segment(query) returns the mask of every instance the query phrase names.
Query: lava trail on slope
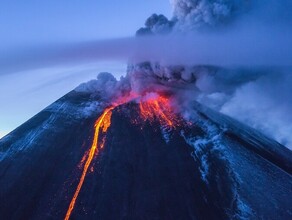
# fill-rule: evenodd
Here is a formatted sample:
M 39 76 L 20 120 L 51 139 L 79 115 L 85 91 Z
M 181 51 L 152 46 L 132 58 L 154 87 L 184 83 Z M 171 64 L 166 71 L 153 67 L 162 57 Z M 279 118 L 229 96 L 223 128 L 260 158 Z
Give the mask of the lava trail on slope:
M 119 101 L 110 108 L 97 108 L 92 114 L 86 115 L 84 110 L 97 99 L 89 94 L 73 91 L 54 103 L 0 141 L 0 219 L 60 219 L 64 218 L 77 219 L 262 219 L 287 219 L 291 218 L 292 155 L 290 151 L 256 131 L 194 102 L 192 116 L 187 122 L 173 110 L 168 97 L 155 94 Z
M 169 127 L 175 127 L 176 117 L 174 113 L 173 113 L 168 99 L 156 93 L 154 93 L 149 96 L 143 97 L 136 97 L 136 101 L 140 102 L 139 103 L 140 111 L 140 118 L 143 118 L 144 121 L 148 120 L 152 121 L 155 120 L 155 116 L 159 121 L 162 127 L 164 124 Z M 83 184 L 88 171 L 88 169 L 92 162 L 94 155 L 98 155 L 99 151 L 98 145 L 99 143 L 99 134 L 101 129 L 105 134 L 111 123 L 111 119 L 112 111 L 115 107 L 110 107 L 105 109 L 101 116 L 98 119 L 95 124 L 95 131 L 92 145 L 89 151 L 88 156 L 86 152 L 83 157 L 81 162 L 87 157 L 85 165 L 76 190 L 71 201 L 65 217 L 65 220 L 69 219 L 74 208 L 77 199 Z M 123 104 L 134 98 L 130 95 L 129 97 L 121 98 L 118 101 L 115 105 L 119 105 L 118 102 Z M 100 145 L 101 150 L 104 146 L 105 140 L 103 139 Z
M 103 133 L 105 133 L 110 125 L 111 121 L 111 116 L 113 107 L 111 107 L 106 109 L 100 117 L 95 124 L 95 132 L 93 142 L 89 152 L 88 157 L 84 166 L 83 170 L 82 175 L 80 178 L 80 180 L 76 190 L 69 206 L 65 219 L 69 219 L 72 211 L 76 202 L 76 200 L 80 191 L 84 181 L 89 167 L 95 154 L 97 154 L 99 150 L 98 148 L 99 138 L 99 133 L 101 128 Z

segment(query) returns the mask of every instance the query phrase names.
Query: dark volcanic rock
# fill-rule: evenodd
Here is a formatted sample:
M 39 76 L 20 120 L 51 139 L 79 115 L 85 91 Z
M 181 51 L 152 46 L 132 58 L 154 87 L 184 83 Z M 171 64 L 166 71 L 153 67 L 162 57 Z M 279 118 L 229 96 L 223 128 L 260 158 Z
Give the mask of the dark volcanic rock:
M 158 121 L 138 123 L 132 123 L 132 118 L 139 118 L 137 104 L 129 103 L 114 109 L 111 125 L 106 135 L 105 146 L 93 160 L 92 167 L 94 171 L 87 174 L 72 214 L 72 219 L 217 219 L 292 219 L 292 187 L 292 152 L 276 142 L 226 116 L 216 113 L 198 104 L 194 104 L 193 124 L 172 129 L 161 126 Z M 82 171 L 78 166 L 84 154 L 91 146 L 94 130 L 94 123 L 102 111 L 95 99 L 87 94 L 71 92 L 44 110 L 0 141 L 0 219 L 63 219 L 80 178 Z M 92 111 L 96 105 L 96 112 Z

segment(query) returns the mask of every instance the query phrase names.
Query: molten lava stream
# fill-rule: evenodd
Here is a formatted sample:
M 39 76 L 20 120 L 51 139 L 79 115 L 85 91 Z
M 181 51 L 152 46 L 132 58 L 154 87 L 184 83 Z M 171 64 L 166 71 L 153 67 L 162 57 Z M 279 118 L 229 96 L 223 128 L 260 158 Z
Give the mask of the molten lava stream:
M 65 220 L 69 220 L 70 217 L 80 191 L 84 182 L 86 174 L 96 152 L 97 155 L 99 151 L 97 147 L 98 147 L 99 135 L 100 130 L 102 127 L 102 132 L 106 132 L 109 127 L 111 123 L 111 119 L 112 111 L 114 107 L 110 107 L 106 109 L 103 113 L 98 119 L 95 124 L 95 132 L 93 142 L 89 152 L 88 157 L 84 166 L 82 174 L 80 178 L 79 183 L 73 197 L 71 201 L 65 217 Z
M 149 120 L 154 120 L 155 117 L 159 120 L 161 124 L 165 124 L 169 127 L 174 127 L 175 125 L 176 118 L 172 110 L 168 99 L 163 97 L 164 96 L 158 96 L 152 97 L 148 99 L 144 100 L 143 100 L 139 103 L 141 115 L 144 120 L 151 119 Z
M 93 142 L 89 152 L 85 153 L 82 160 L 85 158 L 88 153 L 88 157 L 84 166 L 82 174 L 80 178 L 79 183 L 73 197 L 71 201 L 64 220 L 69 220 L 70 217 L 75 205 L 78 196 L 83 184 L 90 165 L 94 157 L 94 155 L 98 155 L 99 151 L 98 146 L 100 129 L 102 129 L 102 132 L 105 133 L 111 124 L 111 120 L 112 110 L 116 107 L 120 105 L 128 102 L 140 96 L 136 94 L 132 94 L 122 98 L 118 100 L 114 103 L 114 107 L 107 108 L 103 113 L 98 119 L 95 124 L 95 132 Z M 169 99 L 157 94 L 153 96 L 149 97 L 144 100 L 140 100 L 140 103 L 139 103 L 141 115 L 144 120 L 151 119 L 149 120 L 154 120 L 154 118 L 157 118 L 161 124 L 165 124 L 170 127 L 174 127 L 176 122 L 176 118 L 172 111 L 169 101 Z M 100 143 L 100 150 L 104 147 L 105 140 L 103 138 Z

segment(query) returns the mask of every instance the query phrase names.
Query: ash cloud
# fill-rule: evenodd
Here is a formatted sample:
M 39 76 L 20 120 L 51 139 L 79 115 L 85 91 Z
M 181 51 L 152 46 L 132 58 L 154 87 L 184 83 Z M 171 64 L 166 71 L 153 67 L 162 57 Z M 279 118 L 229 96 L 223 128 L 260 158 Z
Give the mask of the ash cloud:
M 188 108 L 192 107 L 191 102 L 197 101 L 217 111 L 224 113 L 262 132 L 268 136 L 273 138 L 288 148 L 292 149 L 292 136 L 291 138 L 292 127 L 291 104 L 292 68 L 227 68 L 211 66 L 163 66 L 158 63 L 145 62 L 138 65 L 129 65 L 127 75 L 118 80 L 108 73 L 101 73 L 97 79 L 81 85 L 76 90 L 78 91 L 102 94 L 105 99 L 113 99 L 133 93 L 142 95 L 151 92 L 157 92 L 174 97 L 176 109 L 188 116 Z
M 130 62 L 127 75 L 118 81 L 108 74 L 103 73 L 95 80 L 81 86 L 76 90 L 92 92 L 96 91 L 103 92 L 109 97 L 119 96 L 133 91 L 142 94 L 152 90 L 170 94 L 175 94 L 180 104 L 184 105 L 195 100 L 244 122 L 270 136 L 292 149 L 291 125 L 292 121 L 289 112 L 292 112 L 291 100 L 292 76 L 292 32 L 291 28 L 292 20 L 292 2 L 288 0 L 272 0 L 266 1 L 256 0 L 172 0 L 173 12 L 173 17 L 169 19 L 162 15 L 153 14 L 145 21 L 145 26 L 137 31 L 138 38 L 128 38 L 78 44 L 74 45 L 62 45 L 16 54 L 19 62 L 15 66 L 20 68 L 24 59 L 26 65 L 40 65 L 56 63 L 88 61 L 104 59 L 116 59 Z M 9 62 L 9 66 L 13 66 L 15 54 L 0 56 L 0 66 L 4 66 Z
M 169 20 L 163 15 L 152 14 L 146 21 L 145 23 L 145 27 L 140 28 L 136 33 L 136 35 L 141 36 L 145 35 L 160 34 L 167 34 L 171 32 L 175 22 Z
M 169 21 L 165 16 L 161 15 L 154 14 L 147 19 L 145 23 L 145 28 L 141 28 L 137 33 L 138 35 L 147 34 L 152 33 L 150 34 L 164 33 L 172 31 L 185 33 L 191 31 L 196 31 L 202 29 L 208 29 L 213 28 L 216 26 L 223 26 L 236 21 L 236 17 L 240 15 L 249 11 L 250 7 L 250 0 L 170 0 L 173 10 L 173 16 Z
M 261 26 L 285 26 L 287 29 L 292 23 L 292 13 L 291 15 L 292 3 L 290 0 L 271 0 L 267 1 L 259 0 L 170 0 L 173 10 L 173 15 L 169 20 L 162 15 L 158 15 L 154 14 L 148 18 L 145 23 L 145 27 L 140 29 L 145 31 L 138 32 L 138 35 L 149 34 L 157 34 L 169 32 L 180 33 L 185 33 L 194 32 L 198 33 L 202 31 L 207 32 L 218 30 L 234 29 L 244 25 L 247 28 L 254 26 L 261 29 Z M 154 20 L 156 21 L 154 26 L 149 26 L 147 20 Z M 162 29 L 165 31 L 155 31 Z
M 190 40 L 180 42 L 180 47 L 174 50 L 182 56 L 169 58 L 168 62 L 174 64 L 173 60 L 180 60 L 185 65 L 169 66 L 166 60 L 159 63 L 138 64 L 129 71 L 134 89 L 141 91 L 153 89 L 153 85 L 163 91 L 161 87 L 169 89 L 179 95 L 180 104 L 184 107 L 192 100 L 198 101 L 216 110 L 220 111 L 261 131 L 291 149 L 292 149 L 292 120 L 290 112 L 292 112 L 291 98 L 292 90 L 292 73 L 291 62 L 292 56 L 289 52 L 292 44 L 291 37 L 292 13 L 292 2 L 288 0 L 271 0 L 267 2 L 259 0 L 170 0 L 173 7 L 173 17 L 169 20 L 163 18 L 163 24 L 169 24 L 167 31 L 173 34 L 181 33 L 187 34 Z M 161 34 L 150 27 L 146 27 L 148 31 L 147 34 Z M 156 22 L 154 28 L 159 30 L 160 23 Z M 145 33 L 136 33 L 139 37 Z M 194 42 L 193 43 L 186 46 L 186 42 Z M 195 59 L 197 63 L 191 63 Z
M 177 21 L 176 28 L 184 32 L 191 30 L 196 30 L 199 28 L 210 27 L 226 24 L 235 21 L 236 16 L 238 16 L 242 13 L 248 10 L 249 6 L 249 1 L 243 0 L 170 0 L 173 7 L 174 19 Z

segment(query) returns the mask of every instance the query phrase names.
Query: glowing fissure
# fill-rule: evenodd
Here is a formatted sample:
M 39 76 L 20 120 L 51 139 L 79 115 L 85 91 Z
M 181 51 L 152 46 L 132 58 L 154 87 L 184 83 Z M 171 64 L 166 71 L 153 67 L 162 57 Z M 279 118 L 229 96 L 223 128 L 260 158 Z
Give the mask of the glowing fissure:
M 111 123 L 111 119 L 112 111 L 114 107 L 111 107 L 106 109 L 96 122 L 95 125 L 95 132 L 93 142 L 91 147 L 89 153 L 88 157 L 84 166 L 82 174 L 80 178 L 79 183 L 73 197 L 71 201 L 65 217 L 65 220 L 69 220 L 70 217 L 78 196 L 83 184 L 90 165 L 95 154 L 99 151 L 97 147 L 98 146 L 98 142 L 100 129 L 102 129 L 102 132 L 106 132 L 109 127 Z
M 169 102 L 169 99 L 155 93 L 155 94 L 151 93 L 150 96 L 141 97 L 135 94 L 131 94 L 125 97 L 122 97 L 113 103 L 112 107 L 106 108 L 102 114 L 98 119 L 95 124 L 95 131 L 93 141 L 90 150 L 85 153 L 80 163 L 81 166 L 84 162 L 86 160 L 79 182 L 69 206 L 64 220 L 69 220 L 79 194 L 85 179 L 86 175 L 94 157 L 94 156 L 98 155 L 100 149 L 104 148 L 105 141 L 105 137 L 102 137 L 100 142 L 99 139 L 100 132 L 106 133 L 111 124 L 111 120 L 112 110 L 119 105 L 127 103 L 135 99 L 138 100 L 140 111 L 141 117 L 145 122 L 148 118 L 151 121 L 158 119 L 161 125 L 166 125 L 169 127 L 176 127 L 177 120 Z M 91 172 L 93 172 L 93 167 L 91 167 Z
M 160 95 L 155 95 L 140 101 L 139 105 L 142 118 L 142 119 L 147 120 L 153 121 L 156 117 L 159 121 L 161 125 L 166 125 L 169 127 L 175 127 L 177 120 L 175 115 L 171 107 L 169 99 L 164 97 Z

